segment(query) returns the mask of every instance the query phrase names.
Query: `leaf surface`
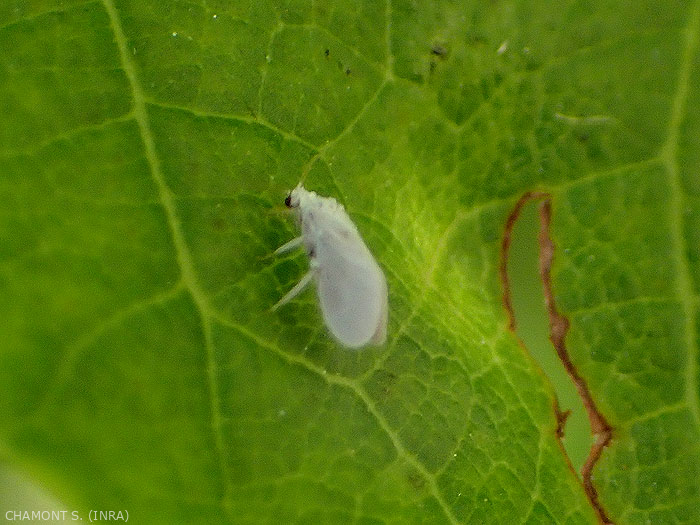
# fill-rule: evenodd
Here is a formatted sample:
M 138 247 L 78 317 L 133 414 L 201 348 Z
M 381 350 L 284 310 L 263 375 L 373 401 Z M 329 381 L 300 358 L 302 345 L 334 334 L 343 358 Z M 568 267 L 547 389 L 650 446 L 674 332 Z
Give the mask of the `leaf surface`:
M 700 522 L 700 394 L 699 389 L 700 167 L 700 3 L 694 2 L 409 2 L 221 2 L 11 0 L 0 6 L 0 193 L 4 204 L 0 212 L 0 379 L 0 454 L 78 509 L 126 509 L 137 522 L 580 523 L 596 523 L 596 513 L 557 441 L 553 389 L 508 328 L 498 269 L 506 218 L 523 192 L 542 189 L 552 195 L 553 287 L 558 309 L 570 319 L 569 352 L 599 409 L 613 427 L 613 439 L 592 474 L 601 505 L 615 523 Z M 281 208 L 285 193 L 303 177 L 307 188 L 342 201 L 387 275 L 390 291 L 388 345 L 352 352 L 337 345 L 324 328 L 312 290 L 274 313 L 269 309 L 307 270 L 303 254 L 272 258 L 272 251 L 298 233 Z

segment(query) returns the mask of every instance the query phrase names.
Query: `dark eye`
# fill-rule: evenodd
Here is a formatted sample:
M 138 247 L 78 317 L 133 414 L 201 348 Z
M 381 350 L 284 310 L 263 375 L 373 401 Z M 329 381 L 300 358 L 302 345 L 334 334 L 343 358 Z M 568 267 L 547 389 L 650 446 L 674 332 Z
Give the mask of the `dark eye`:
M 284 203 L 287 207 L 291 208 L 291 195 L 292 194 L 286 196 Z

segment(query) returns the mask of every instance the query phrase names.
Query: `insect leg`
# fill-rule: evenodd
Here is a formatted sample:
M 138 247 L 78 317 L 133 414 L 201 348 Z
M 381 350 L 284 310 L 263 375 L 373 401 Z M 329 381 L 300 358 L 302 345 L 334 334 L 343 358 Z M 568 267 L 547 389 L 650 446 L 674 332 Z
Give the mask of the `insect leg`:
M 298 283 L 277 302 L 271 309 L 273 311 L 277 310 L 280 307 L 287 303 L 300 293 L 306 288 L 313 278 L 315 274 L 315 269 L 313 268 L 307 272 Z
M 289 241 L 281 246 L 275 250 L 274 254 L 277 255 L 293 250 L 302 245 L 303 241 L 303 237 L 300 236 Z

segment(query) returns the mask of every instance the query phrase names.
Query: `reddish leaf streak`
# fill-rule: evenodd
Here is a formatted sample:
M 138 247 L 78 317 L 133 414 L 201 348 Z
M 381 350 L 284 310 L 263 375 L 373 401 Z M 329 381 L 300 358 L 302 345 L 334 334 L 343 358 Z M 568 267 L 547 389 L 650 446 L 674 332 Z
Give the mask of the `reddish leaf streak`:
M 591 478 L 593 469 L 603 450 L 610 443 L 612 436 L 612 428 L 597 408 L 586 383 L 576 369 L 571 360 L 566 347 L 565 340 L 569 327 L 569 320 L 558 312 L 554 299 L 551 280 L 551 266 L 554 254 L 554 245 L 549 235 L 551 216 L 551 195 L 543 192 L 528 192 L 519 199 L 506 222 L 501 251 L 500 273 L 503 289 L 503 303 L 509 318 L 509 329 L 515 332 L 516 322 L 512 305 L 510 286 L 507 270 L 507 264 L 513 228 L 524 206 L 531 201 L 542 201 L 540 207 L 539 258 L 540 274 L 543 284 L 546 307 L 549 315 L 550 338 L 559 357 L 576 388 L 587 412 L 592 431 L 596 438 L 582 469 L 581 475 L 585 492 L 601 523 L 606 524 L 612 523 L 599 501 L 598 495 Z M 556 434 L 563 452 L 564 450 L 561 440 L 564 434 L 563 430 L 569 411 L 561 412 L 555 399 L 554 408 L 557 424 Z M 573 469 L 569 460 L 569 466 Z

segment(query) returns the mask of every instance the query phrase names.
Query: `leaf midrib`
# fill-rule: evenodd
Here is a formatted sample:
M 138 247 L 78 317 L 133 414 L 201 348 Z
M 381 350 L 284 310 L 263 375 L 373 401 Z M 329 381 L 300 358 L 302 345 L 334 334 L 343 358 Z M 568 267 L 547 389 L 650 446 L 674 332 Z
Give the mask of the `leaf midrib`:
M 661 150 L 661 156 L 671 180 L 670 224 L 672 240 L 676 247 L 675 253 L 678 272 L 676 283 L 677 294 L 684 312 L 685 322 L 685 341 L 687 349 L 686 376 L 686 401 L 694 419 L 697 429 L 700 429 L 700 399 L 698 399 L 698 361 L 700 353 L 697 342 L 695 297 L 693 292 L 691 270 L 686 256 L 687 244 L 683 231 L 683 211 L 686 206 L 683 194 L 680 170 L 678 164 L 678 147 L 681 126 L 686 109 L 692 64 L 700 42 L 700 1 L 696 1 L 690 13 L 689 21 L 684 32 L 685 40 L 677 84 L 677 88 L 672 104 L 667 139 Z
M 218 408 L 219 404 L 218 384 L 216 380 L 215 353 L 212 339 L 211 318 L 207 313 L 210 309 L 206 297 L 197 280 L 192 259 L 178 220 L 175 202 L 172 193 L 167 185 L 162 171 L 148 117 L 144 93 L 137 75 L 136 68 L 128 51 L 127 40 L 121 24 L 121 20 L 112 0 L 102 0 L 110 21 L 110 26 L 117 45 L 121 64 L 128 79 L 133 101 L 133 116 L 139 128 L 140 136 L 145 148 L 145 154 L 151 175 L 156 185 L 161 204 L 164 210 L 175 250 L 176 258 L 182 279 L 196 306 L 201 320 L 206 354 L 211 420 L 224 489 L 224 501 L 228 501 L 232 494 L 233 488 L 230 478 L 226 472 L 227 457 L 221 427 L 221 415 Z

